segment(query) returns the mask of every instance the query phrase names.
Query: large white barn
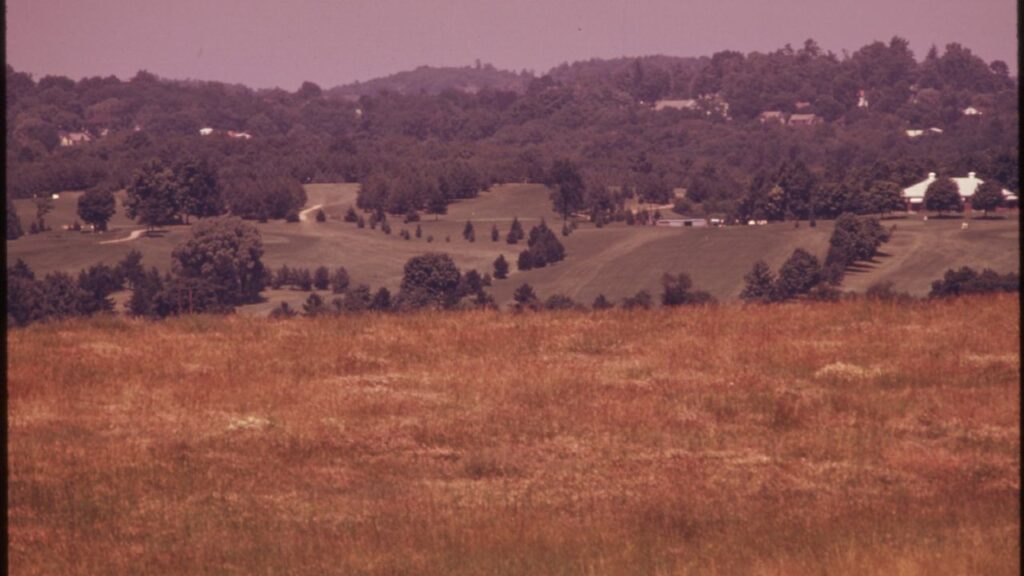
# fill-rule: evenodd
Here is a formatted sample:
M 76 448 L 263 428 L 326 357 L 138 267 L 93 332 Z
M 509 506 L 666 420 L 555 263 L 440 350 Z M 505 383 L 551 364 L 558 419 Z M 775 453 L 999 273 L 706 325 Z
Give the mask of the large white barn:
M 908 210 L 923 207 L 924 197 L 928 188 L 937 178 L 936 172 L 930 172 L 925 180 L 912 185 L 904 189 L 902 195 L 907 204 Z M 965 201 L 969 201 L 977 189 L 984 181 L 976 176 L 976 172 L 969 172 L 967 177 L 954 177 L 950 179 L 957 185 L 959 194 Z M 1006 201 L 1016 202 L 1018 199 L 1017 195 L 1003 188 L 1003 195 Z

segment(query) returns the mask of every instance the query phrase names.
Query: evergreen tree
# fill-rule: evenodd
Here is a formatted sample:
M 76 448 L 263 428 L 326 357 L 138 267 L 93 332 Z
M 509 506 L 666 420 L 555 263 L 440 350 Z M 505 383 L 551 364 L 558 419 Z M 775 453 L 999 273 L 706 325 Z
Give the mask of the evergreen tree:
M 500 234 L 496 224 L 492 225 L 491 236 L 492 242 L 498 242 L 500 238 Z
M 764 302 L 766 303 L 774 300 L 774 296 L 775 278 L 769 266 L 762 260 L 758 260 L 753 266 L 750 272 L 744 276 L 745 285 L 743 290 L 740 295 L 741 299 L 748 301 Z
M 322 315 L 326 313 L 327 309 L 322 297 L 315 293 L 310 293 L 303 305 L 303 314 L 308 317 Z
M 514 218 L 506 238 L 507 244 L 516 244 L 525 237 L 523 228 L 517 217 Z
M 593 302 L 591 306 L 593 310 L 603 310 L 613 308 L 614 304 L 607 299 L 604 294 L 599 294 Z
M 348 289 L 350 282 L 350 278 L 347 270 L 343 267 L 338 267 L 335 271 L 331 278 L 331 288 L 333 293 L 338 294 L 344 293 Z
M 328 269 L 324 266 L 320 266 L 314 271 L 313 282 L 314 287 L 318 290 L 327 290 L 330 281 Z
M 515 308 L 516 311 L 522 311 L 528 309 L 537 309 L 539 302 L 535 292 L 529 284 L 525 283 L 516 289 L 514 294 Z
M 497 259 L 494 262 L 494 277 L 497 279 L 506 279 L 508 274 L 509 269 L 509 265 L 503 255 L 499 255 Z
M 470 242 L 475 242 L 475 230 L 473 225 L 471 221 L 467 221 L 463 231 L 463 238 Z

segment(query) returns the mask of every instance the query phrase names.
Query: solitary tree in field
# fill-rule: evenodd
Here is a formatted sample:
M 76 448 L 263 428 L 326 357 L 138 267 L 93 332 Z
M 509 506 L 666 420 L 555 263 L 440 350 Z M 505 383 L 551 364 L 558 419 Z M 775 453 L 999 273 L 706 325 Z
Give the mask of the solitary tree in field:
M 100 231 L 105 231 L 109 220 L 115 213 L 116 202 L 113 194 L 107 190 L 103 190 L 91 189 L 78 198 L 77 212 L 78 216 L 84 221 L 94 226 L 95 230 Z
M 458 292 L 460 277 L 459 271 L 451 257 L 447 254 L 433 253 L 412 258 L 406 264 L 398 298 L 401 306 L 412 308 L 434 307 L 447 309 L 453 307 L 459 300 Z
M 774 293 L 775 279 L 770 268 L 763 260 L 758 260 L 754 265 L 750 272 L 744 277 L 745 285 L 743 290 L 740 295 L 740 298 L 747 301 L 764 302 L 771 302 L 774 298 Z
M 322 209 L 318 209 L 316 213 L 315 218 L 316 222 L 321 223 L 326 222 L 327 218 L 325 213 Z
M 256 301 L 263 286 L 264 268 L 261 261 L 263 250 L 260 234 L 254 226 L 236 217 L 219 217 L 201 221 L 193 227 L 191 238 L 172 252 L 174 272 L 179 276 L 205 279 L 214 286 L 218 304 L 230 306 Z
M 989 211 L 995 210 L 1002 205 L 1004 199 L 1001 186 L 997 182 L 990 180 L 980 185 L 971 199 L 972 209 L 979 209 L 983 210 L 983 217 L 987 217 Z
M 178 214 L 180 206 L 174 174 L 163 166 L 158 160 L 150 160 L 137 172 L 128 188 L 125 208 L 127 216 L 152 229 L 172 222 Z
M 938 179 L 931 183 L 926 190 L 924 200 L 926 210 L 938 211 L 940 215 L 947 211 L 952 211 L 959 212 L 963 210 L 963 202 L 956 184 L 953 180 L 947 177 Z
M 499 255 L 497 259 L 494 262 L 494 277 L 498 279 L 503 279 L 507 278 L 508 273 L 509 269 L 509 265 L 503 255 Z
M 492 242 L 497 242 L 500 238 L 500 234 L 496 224 L 492 225 L 491 236 Z
M 475 242 L 475 230 L 473 225 L 471 221 L 467 221 L 463 231 L 463 237 L 470 242 Z

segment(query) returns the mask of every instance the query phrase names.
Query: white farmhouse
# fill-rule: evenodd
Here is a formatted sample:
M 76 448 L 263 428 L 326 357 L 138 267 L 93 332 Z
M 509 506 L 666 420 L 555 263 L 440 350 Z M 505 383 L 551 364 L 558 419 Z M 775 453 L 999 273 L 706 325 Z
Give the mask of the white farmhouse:
M 200 135 L 204 136 L 208 136 L 213 134 L 214 130 L 212 127 L 204 127 L 199 130 Z
M 923 208 L 925 194 L 928 188 L 937 178 L 936 172 L 930 172 L 926 179 L 904 189 L 902 195 L 907 205 L 908 210 Z M 976 172 L 969 172 L 967 177 L 956 177 L 950 178 L 957 186 L 961 198 L 968 202 L 978 188 L 985 181 L 976 177 Z M 1014 202 L 1018 201 L 1018 196 L 1008 190 L 1003 189 L 1004 199 L 1009 202 Z

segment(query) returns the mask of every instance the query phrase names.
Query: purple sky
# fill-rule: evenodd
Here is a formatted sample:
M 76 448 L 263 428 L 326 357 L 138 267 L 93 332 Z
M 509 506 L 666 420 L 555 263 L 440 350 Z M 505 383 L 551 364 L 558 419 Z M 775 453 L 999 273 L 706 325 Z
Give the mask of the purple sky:
M 326 87 L 377 77 L 422 65 L 451 66 L 471 65 L 477 58 L 503 69 L 545 71 L 557 64 L 596 57 L 633 56 L 658 53 L 683 56 L 710 55 L 718 50 L 769 51 L 813 37 L 825 50 L 852 52 L 873 40 L 888 41 L 894 34 L 907 38 L 919 60 L 933 43 L 941 49 L 949 42 L 959 42 L 987 61 L 1001 59 L 1017 70 L 1017 5 L 1013 0 L 631 0 L 505 0 L 498 2 L 455 0 L 7 0 L 7 63 L 38 78 L 49 73 L 79 77 L 112 74 L 126 80 L 142 68 L 165 78 L 192 78 L 294 90 L 306 79 Z

